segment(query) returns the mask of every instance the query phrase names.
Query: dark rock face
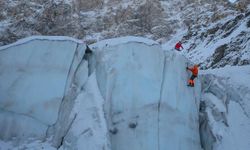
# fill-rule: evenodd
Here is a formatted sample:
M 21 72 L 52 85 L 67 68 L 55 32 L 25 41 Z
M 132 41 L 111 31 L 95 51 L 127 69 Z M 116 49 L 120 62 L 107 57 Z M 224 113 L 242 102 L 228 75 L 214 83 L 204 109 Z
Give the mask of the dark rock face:
M 224 33 L 223 38 L 225 38 L 229 36 L 238 26 L 237 25 L 239 22 L 244 16 L 245 15 L 241 14 L 239 15 L 232 20 L 229 21 L 222 26 L 221 29 L 225 31 L 225 35 Z
M 250 19 L 247 23 L 247 27 L 250 28 Z
M 90 11 L 94 9 L 99 9 L 103 6 L 104 2 L 103 0 L 74 0 L 73 2 L 74 8 L 78 11 Z
M 213 66 L 219 62 L 220 62 L 220 60 L 224 57 L 226 49 L 228 48 L 227 45 L 228 44 L 225 44 L 221 46 L 216 49 L 214 54 L 213 55 L 214 60 L 213 61 L 211 65 L 212 66 Z
M 202 69 L 206 69 L 211 67 L 214 68 L 224 67 L 225 65 L 229 65 L 233 66 L 238 65 L 249 65 L 250 63 L 249 57 L 247 57 L 249 52 L 248 51 L 247 46 L 250 41 L 250 33 L 248 32 L 243 31 L 240 33 L 235 37 L 231 39 L 230 43 L 224 44 L 222 45 L 217 48 L 212 56 L 208 58 L 204 64 L 211 64 Z
M 6 27 L 2 32 L 0 37 L 1 41 L 0 45 L 4 45 L 15 41 L 21 38 L 33 35 L 65 35 L 75 37 L 83 37 L 85 32 L 82 32 L 81 27 L 79 23 L 77 23 L 77 18 L 73 17 L 74 11 L 72 6 L 68 4 L 63 3 L 53 3 L 49 1 L 42 2 L 36 1 L 31 2 L 24 0 L 26 1 L 14 2 L 13 1 L 13 5 L 9 6 L 10 1 L 3 4 L 4 9 L 5 11 L 0 14 L 10 20 L 9 24 Z
M 0 6 L 4 11 L 0 12 L 0 21 L 8 21 L 1 31 L 0 37 L 1 41 L 0 46 L 13 42 L 21 38 L 33 35 L 56 35 L 69 36 L 90 41 L 94 41 L 98 39 L 94 36 L 97 34 L 102 39 L 128 35 L 144 35 L 148 34 L 152 35 L 155 39 L 166 35 L 170 31 L 163 23 L 163 11 L 159 0 L 154 0 L 152 1 L 148 0 L 144 3 L 136 1 L 125 7 L 123 5 L 123 1 L 109 0 L 106 4 L 104 0 L 72 0 L 68 2 L 61 1 L 57 2 L 50 0 L 42 1 L 36 0 L 30 1 L 26 0 L 22 1 L 16 1 L 9 0 L 5 1 L 1 1 Z

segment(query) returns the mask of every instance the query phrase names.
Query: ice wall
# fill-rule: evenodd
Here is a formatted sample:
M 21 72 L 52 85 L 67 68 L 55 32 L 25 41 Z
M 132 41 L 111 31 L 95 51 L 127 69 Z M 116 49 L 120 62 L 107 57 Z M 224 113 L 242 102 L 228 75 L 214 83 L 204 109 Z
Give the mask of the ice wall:
M 80 92 L 77 97 L 74 101 L 75 103 L 73 108 L 70 114 L 71 118 L 75 117 L 70 127 L 64 137 L 61 145 L 59 150 L 79 150 L 83 149 L 90 150 L 110 150 L 110 148 L 108 136 L 108 132 L 106 122 L 104 115 L 103 107 L 104 101 L 99 91 L 97 84 L 95 72 L 88 79 L 84 87 Z
M 140 149 L 147 150 L 157 150 L 161 149 L 168 150 L 182 149 L 189 150 L 200 150 L 198 113 L 200 93 L 200 83 L 197 79 L 196 88 L 187 87 L 187 79 L 191 76 L 186 70 L 187 60 L 179 54 L 174 52 L 163 52 L 159 45 L 140 42 L 126 42 L 121 44 L 113 45 L 99 46 L 98 43 L 92 46 L 98 51 L 96 61 L 96 72 L 99 88 L 105 100 L 105 108 L 106 116 L 110 133 L 111 146 L 112 150 L 128 150 L 126 149 L 136 150 Z
M 169 150 L 200 150 L 198 113 L 200 94 L 200 83 L 198 78 L 195 88 L 186 87 L 190 73 L 185 69 L 188 62 L 183 56 L 175 52 L 163 51 L 157 43 L 147 39 L 134 37 L 118 38 L 100 42 L 90 46 L 95 52 L 91 55 L 86 57 L 84 45 L 75 40 L 63 37 L 57 38 L 53 37 L 38 37 L 29 39 L 0 49 L 0 69 L 4 71 L 0 75 L 0 100 L 0 138 L 6 140 L 14 138 L 25 140 L 31 137 L 45 138 L 51 137 L 53 146 L 61 150 L 74 149 L 88 149 L 97 150 L 101 149 L 110 150 L 140 150 Z
M 187 80 L 190 78 L 191 74 L 185 69 L 187 65 L 190 65 L 186 58 L 178 53 L 174 52 L 166 52 L 163 73 L 163 78 L 161 92 L 161 97 L 159 105 L 159 150 L 171 150 L 176 149 L 185 150 L 196 150 L 200 149 L 199 128 L 199 105 L 201 89 L 199 78 L 195 79 L 196 83 L 194 88 L 187 87 Z
M 29 137 L 35 137 L 44 138 L 48 127 L 56 123 L 58 117 L 58 113 L 66 88 L 67 81 L 70 77 L 69 71 L 70 71 L 73 59 L 76 53 L 80 53 L 76 49 L 81 47 L 83 54 L 85 49 L 83 44 L 80 45 L 79 42 L 69 38 L 57 37 L 31 37 L 10 45 L 1 48 L 0 51 L 0 99 L 0 139 L 8 140 L 12 138 L 21 139 L 25 139 Z

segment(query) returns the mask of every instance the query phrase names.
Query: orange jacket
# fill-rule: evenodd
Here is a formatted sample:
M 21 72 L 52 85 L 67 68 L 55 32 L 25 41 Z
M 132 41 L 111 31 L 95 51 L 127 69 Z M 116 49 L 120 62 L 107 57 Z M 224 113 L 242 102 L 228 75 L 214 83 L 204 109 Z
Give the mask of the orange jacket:
M 197 76 L 198 74 L 198 66 L 195 65 L 193 68 L 189 68 L 187 69 L 191 71 L 193 75 Z

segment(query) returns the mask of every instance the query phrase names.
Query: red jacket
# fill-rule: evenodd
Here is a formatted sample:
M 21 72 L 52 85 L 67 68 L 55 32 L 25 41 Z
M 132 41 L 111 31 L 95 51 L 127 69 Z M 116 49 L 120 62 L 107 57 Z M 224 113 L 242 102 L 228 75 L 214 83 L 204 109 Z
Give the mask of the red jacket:
M 198 66 L 195 65 L 193 68 L 189 68 L 187 69 L 191 71 L 193 75 L 197 76 L 198 74 Z
M 178 49 L 182 48 L 183 49 L 182 45 L 179 41 L 175 46 L 176 49 Z

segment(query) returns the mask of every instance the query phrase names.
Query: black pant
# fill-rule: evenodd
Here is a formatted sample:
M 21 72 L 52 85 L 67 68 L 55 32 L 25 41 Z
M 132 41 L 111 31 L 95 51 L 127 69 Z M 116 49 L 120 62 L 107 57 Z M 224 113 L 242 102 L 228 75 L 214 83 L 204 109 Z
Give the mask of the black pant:
M 196 75 L 192 75 L 190 79 L 190 80 L 194 80 L 197 76 Z

